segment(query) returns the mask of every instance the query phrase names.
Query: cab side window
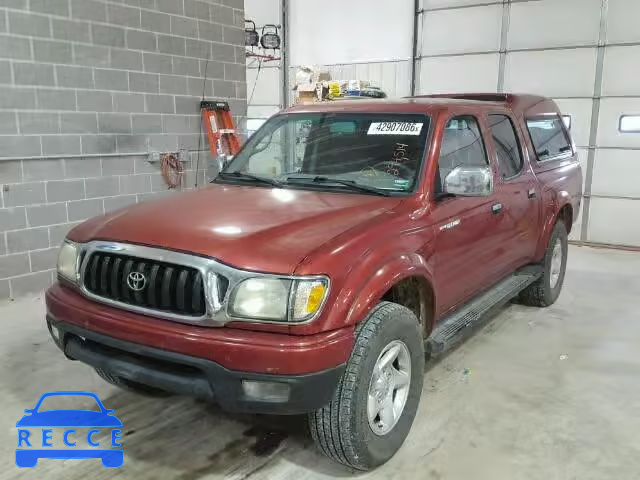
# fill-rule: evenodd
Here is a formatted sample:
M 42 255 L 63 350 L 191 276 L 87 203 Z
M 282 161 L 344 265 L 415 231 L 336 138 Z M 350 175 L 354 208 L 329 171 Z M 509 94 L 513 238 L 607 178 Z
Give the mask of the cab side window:
M 569 155 L 571 155 L 572 149 L 570 141 L 565 129 L 563 122 L 558 115 L 527 118 L 527 125 L 539 162 L 551 160 Z
M 486 151 L 478 123 L 475 117 L 467 115 L 451 118 L 445 127 L 438 164 L 438 175 L 436 181 L 436 192 L 440 193 L 443 191 L 442 187 L 448 174 L 454 169 L 459 166 L 488 166 L 488 161 Z
M 497 154 L 498 166 L 500 174 L 503 178 L 508 178 L 513 177 L 520 173 L 523 167 L 523 160 L 520 147 L 513 123 L 509 117 L 505 115 L 492 114 L 488 116 L 489 124 Z

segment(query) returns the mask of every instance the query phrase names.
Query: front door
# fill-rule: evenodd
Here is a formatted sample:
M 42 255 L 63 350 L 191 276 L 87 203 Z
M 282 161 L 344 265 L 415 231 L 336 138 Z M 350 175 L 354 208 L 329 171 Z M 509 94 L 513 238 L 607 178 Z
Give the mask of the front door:
M 435 276 L 438 280 L 438 315 L 440 316 L 459 306 L 479 292 L 489 287 L 498 280 L 497 274 L 504 262 L 504 258 L 499 254 L 504 229 L 501 224 L 504 219 L 503 212 L 498 208 L 500 203 L 496 192 L 484 197 L 446 197 L 438 198 L 433 212 L 435 235 L 434 264 Z M 495 169 L 492 161 L 490 164 L 478 118 L 471 115 L 461 115 L 452 118 L 448 121 L 444 131 L 438 165 L 436 183 L 436 197 L 442 192 L 446 176 L 457 166 L 490 166 L 495 178 Z

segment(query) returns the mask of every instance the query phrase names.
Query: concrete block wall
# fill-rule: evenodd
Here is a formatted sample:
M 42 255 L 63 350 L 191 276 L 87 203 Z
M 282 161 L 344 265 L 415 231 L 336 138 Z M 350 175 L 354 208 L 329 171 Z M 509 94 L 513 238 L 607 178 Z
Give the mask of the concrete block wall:
M 149 153 L 186 151 L 184 188 L 193 188 L 197 175 L 201 184 L 215 172 L 206 137 L 202 136 L 200 170 L 195 170 L 200 129 L 199 102 L 204 89 L 206 97 L 229 100 L 237 122 L 242 123 L 246 114 L 246 93 L 243 0 L 0 0 L 0 300 L 41 291 L 54 281 L 57 249 L 69 229 L 83 220 L 134 203 L 170 194 L 161 176 L 159 163 L 151 163 Z

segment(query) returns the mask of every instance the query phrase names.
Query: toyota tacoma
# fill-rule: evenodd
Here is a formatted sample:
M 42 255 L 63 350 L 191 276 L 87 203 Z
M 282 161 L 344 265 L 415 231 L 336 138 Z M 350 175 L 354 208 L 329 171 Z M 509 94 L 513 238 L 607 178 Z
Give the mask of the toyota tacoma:
M 555 102 L 540 96 L 480 93 L 424 96 L 395 100 L 368 100 L 293 106 L 268 120 L 207 187 L 124 208 L 84 222 L 69 233 L 59 253 L 58 280 L 46 293 L 47 323 L 53 339 L 67 357 L 91 365 L 105 380 L 126 389 L 151 393 L 170 392 L 206 398 L 228 411 L 270 414 L 308 414 L 309 429 L 319 449 L 331 458 L 356 469 L 367 470 L 384 463 L 400 448 L 413 422 L 422 392 L 425 356 L 441 353 L 474 329 L 494 307 L 512 300 L 543 308 L 556 302 L 562 288 L 567 260 L 567 236 L 578 215 L 582 193 L 582 175 L 574 144 Z

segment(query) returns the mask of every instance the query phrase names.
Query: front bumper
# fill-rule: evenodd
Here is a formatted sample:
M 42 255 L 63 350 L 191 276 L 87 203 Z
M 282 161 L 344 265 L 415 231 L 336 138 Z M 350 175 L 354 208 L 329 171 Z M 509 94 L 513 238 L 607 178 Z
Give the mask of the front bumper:
M 47 322 L 50 330 L 55 329 L 57 334 L 51 336 L 68 358 L 81 361 L 96 368 L 101 368 L 118 377 L 171 392 L 207 399 L 217 403 L 226 411 L 271 414 L 299 414 L 313 411 L 325 405 L 331 400 L 338 382 L 345 368 L 344 364 L 319 372 L 297 375 L 279 375 L 236 371 L 227 369 L 214 361 L 159 349 L 118 339 L 79 327 L 47 315 Z M 243 387 L 243 381 L 271 382 L 287 385 L 288 396 L 283 399 L 269 401 L 247 395 Z
M 348 361 L 354 345 L 354 326 L 311 335 L 298 335 L 260 331 L 243 328 L 223 327 L 207 327 L 192 325 L 156 318 L 109 306 L 90 300 L 74 289 L 56 283 L 46 293 L 47 313 L 53 318 L 98 334 L 135 344 L 211 361 L 229 370 L 264 374 L 285 375 L 303 375 L 331 369 Z

